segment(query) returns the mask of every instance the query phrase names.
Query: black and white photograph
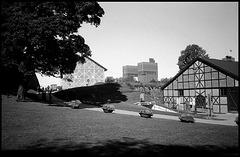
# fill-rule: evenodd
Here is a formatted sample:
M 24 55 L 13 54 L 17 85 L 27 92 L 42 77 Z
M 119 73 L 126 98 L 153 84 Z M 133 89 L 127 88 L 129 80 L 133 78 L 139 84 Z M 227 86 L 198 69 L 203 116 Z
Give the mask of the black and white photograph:
M 1 139 L 1 156 L 139 156 L 239 156 L 239 130 L 238 126 L 239 96 L 239 48 L 239 20 L 238 1 L 199 1 L 195 2 L 167 1 L 41 1 L 12 1 L 2 0 L 1 5 L 1 108 L 2 112 Z

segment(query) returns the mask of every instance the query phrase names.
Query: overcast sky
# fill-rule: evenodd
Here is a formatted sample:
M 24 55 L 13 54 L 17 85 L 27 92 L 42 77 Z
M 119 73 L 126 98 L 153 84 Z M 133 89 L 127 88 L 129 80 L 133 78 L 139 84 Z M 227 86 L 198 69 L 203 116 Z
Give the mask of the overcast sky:
M 115 78 L 122 77 L 122 66 L 127 65 L 137 65 L 138 62 L 146 62 L 153 57 L 158 64 L 158 78 L 173 77 L 179 71 L 177 64 L 180 53 L 183 50 L 190 44 L 196 44 L 206 50 L 207 54 L 209 54 L 210 58 L 221 59 L 228 55 L 233 56 L 238 62 L 238 3 L 236 2 L 175 2 L 99 2 L 100 6 L 104 9 L 105 13 L 101 19 L 101 23 L 98 27 L 88 24 L 83 24 L 78 33 L 85 38 L 85 42 L 89 45 L 92 52 L 92 59 L 108 69 L 104 76 L 112 76 Z

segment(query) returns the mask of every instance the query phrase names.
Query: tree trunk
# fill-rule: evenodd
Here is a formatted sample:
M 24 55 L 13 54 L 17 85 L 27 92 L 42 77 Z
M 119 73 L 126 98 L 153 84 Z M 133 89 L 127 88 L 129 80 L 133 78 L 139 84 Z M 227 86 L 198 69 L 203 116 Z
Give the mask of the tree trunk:
M 21 83 L 18 88 L 17 96 L 17 100 L 22 101 L 25 99 L 25 88 Z
M 18 77 L 19 81 L 19 85 L 17 93 L 17 100 L 19 101 L 23 101 L 25 98 L 26 80 L 26 74 L 25 76 L 26 71 L 24 66 L 20 65 L 19 68 L 19 72 L 18 76 L 20 77 Z

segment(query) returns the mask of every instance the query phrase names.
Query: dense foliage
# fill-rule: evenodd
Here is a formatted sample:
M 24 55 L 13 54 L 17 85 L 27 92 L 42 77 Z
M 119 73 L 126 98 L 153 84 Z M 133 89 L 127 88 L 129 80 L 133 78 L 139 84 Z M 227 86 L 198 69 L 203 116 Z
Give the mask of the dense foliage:
M 91 56 L 91 52 L 89 46 L 85 43 L 84 38 L 77 33 L 83 22 L 89 23 L 97 27 L 100 23 L 100 19 L 103 15 L 104 11 L 97 2 L 69 1 L 2 1 L 1 6 L 1 47 L 2 45 L 1 54 L 1 66 L 5 73 L 2 83 L 2 92 L 12 93 L 16 93 L 16 87 L 19 85 L 18 95 L 23 95 L 25 88 L 30 89 L 36 89 L 39 85 L 35 72 L 54 76 L 72 73 L 78 61 L 84 62 L 84 56 Z M 36 83 L 29 83 L 34 81 Z
M 205 50 L 201 47 L 197 46 L 199 45 L 191 44 L 193 45 L 188 45 L 185 50 L 183 50 L 182 49 L 181 54 L 178 59 L 178 65 L 180 70 L 181 70 L 186 66 L 194 59 L 198 57 L 205 57 L 209 58 L 208 54 L 206 54 L 206 50 Z
M 61 71 L 62 74 L 72 73 L 78 60 L 84 62 L 83 55 L 90 56 L 91 52 L 89 46 L 85 42 L 83 37 L 77 34 L 77 32 L 83 22 L 89 23 L 94 25 L 97 27 L 100 23 L 100 19 L 103 15 L 104 11 L 97 2 L 69 1 L 51 1 L 47 2 L 41 1 L 3 1 L 1 14 L 2 14 L 1 23 L 2 21 L 2 31 L 1 35 L 2 39 L 2 65 L 5 66 L 14 65 L 18 66 L 22 63 L 26 71 L 32 71 L 34 70 L 47 75 L 56 75 Z M 80 53 L 80 55 L 76 54 Z
M 106 77 L 105 81 L 106 83 L 110 83 L 115 82 L 115 80 L 111 75 L 110 77 Z

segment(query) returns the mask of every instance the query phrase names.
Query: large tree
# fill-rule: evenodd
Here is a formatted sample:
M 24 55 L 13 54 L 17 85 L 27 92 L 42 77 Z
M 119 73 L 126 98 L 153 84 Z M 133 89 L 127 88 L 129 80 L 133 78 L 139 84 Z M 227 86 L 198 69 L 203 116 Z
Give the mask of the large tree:
M 25 76 L 30 73 L 37 72 L 47 75 L 53 75 L 53 76 L 72 73 L 78 61 L 84 62 L 84 56 L 91 56 L 91 52 L 89 46 L 85 43 L 84 38 L 77 33 L 83 22 L 89 23 L 96 26 L 96 27 L 100 25 L 100 17 L 104 16 L 104 11 L 97 2 L 69 1 L 51 1 L 47 2 L 41 1 L 21 1 L 17 2 L 11 1 L 3 1 L 1 14 L 2 30 L 1 36 L 2 46 L 1 54 L 2 56 L 2 66 L 5 67 L 16 66 L 21 74 Z
M 198 57 L 205 57 L 209 58 L 209 56 L 210 55 L 206 54 L 206 50 L 205 50 L 201 47 L 197 46 L 199 45 L 191 44 L 193 45 L 188 45 L 185 50 L 183 50 L 182 49 L 181 54 L 178 59 L 178 65 L 180 70 L 181 70 L 186 66 L 194 59 Z

